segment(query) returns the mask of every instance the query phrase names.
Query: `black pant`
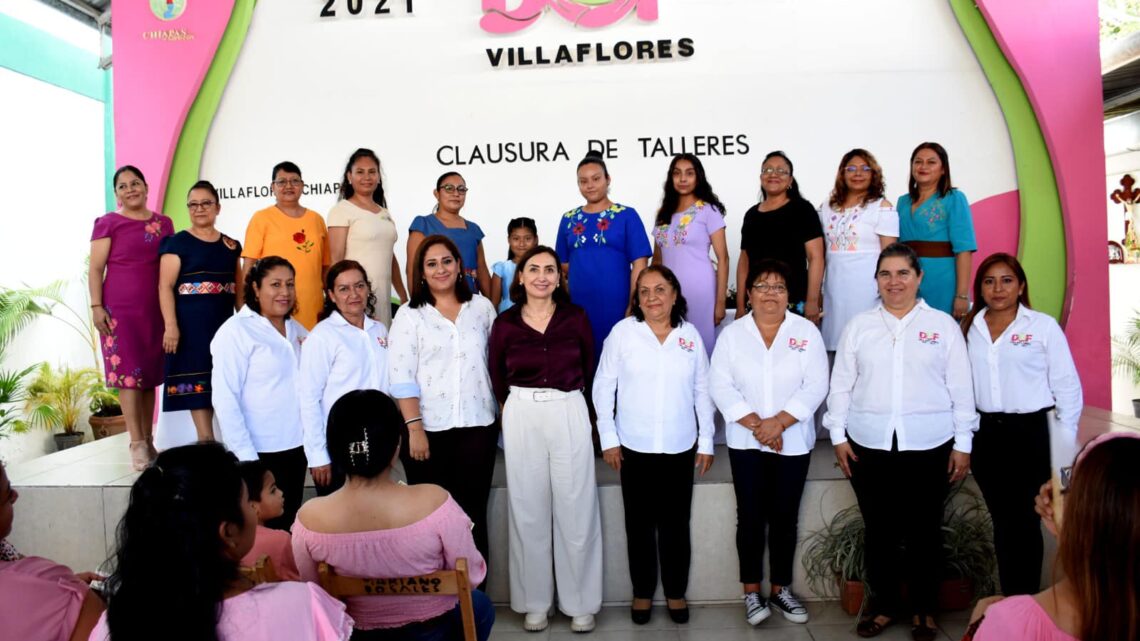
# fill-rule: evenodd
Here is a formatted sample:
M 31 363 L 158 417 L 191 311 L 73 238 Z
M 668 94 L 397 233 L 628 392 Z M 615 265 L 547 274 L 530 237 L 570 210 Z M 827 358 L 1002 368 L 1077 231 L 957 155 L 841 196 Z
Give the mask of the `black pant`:
M 316 493 L 318 497 L 328 496 L 343 486 L 346 480 L 346 474 L 339 466 L 334 463 L 330 463 L 330 481 L 328 485 L 323 486 L 314 484 Z
M 866 580 L 872 591 L 872 612 L 889 616 L 902 616 L 901 581 L 905 579 L 909 587 L 911 613 L 930 616 L 936 611 L 938 586 L 942 577 L 942 540 L 941 527 L 949 485 L 947 469 L 953 440 L 929 450 L 899 451 L 895 442 L 891 451 L 868 448 L 848 440 L 859 461 L 852 463 L 851 481 L 864 519 Z
M 810 461 L 810 454 L 788 456 L 757 450 L 728 448 L 737 505 L 737 524 L 736 543 L 740 568 L 740 581 L 745 584 L 760 583 L 763 578 L 763 562 L 767 531 L 771 584 L 790 587 L 793 577 L 793 560 L 797 539 L 799 508 Z
M 687 451 L 675 454 L 642 453 L 622 447 L 622 463 L 620 471 L 629 564 L 634 598 L 652 599 L 656 591 L 658 576 L 658 559 L 660 559 L 661 579 L 667 599 L 685 599 L 691 560 L 690 523 L 694 465 L 696 450 L 695 446 Z
M 1002 593 L 1006 595 L 1033 594 L 1039 591 L 1043 551 L 1043 543 L 1038 515 L 1034 512 L 1034 499 L 1040 488 L 1051 476 L 1047 409 L 1029 414 L 1001 414 L 981 413 L 981 427 L 974 437 L 971 466 L 993 520 L 994 537 Z
M 497 452 L 498 429 L 496 425 L 481 427 L 463 427 L 427 433 L 429 457 L 426 461 L 413 461 L 408 454 L 408 438 L 402 440 L 400 455 L 409 484 L 434 483 L 446 489 L 474 523 L 473 534 L 475 545 L 488 563 L 490 562 L 487 528 L 487 505 Z
M 264 524 L 268 527 L 288 531 L 291 527 L 301 504 L 307 465 L 303 447 L 297 447 L 292 449 L 278 452 L 258 452 L 259 459 L 274 476 L 276 485 L 284 493 L 284 513 L 279 517 L 269 520 Z

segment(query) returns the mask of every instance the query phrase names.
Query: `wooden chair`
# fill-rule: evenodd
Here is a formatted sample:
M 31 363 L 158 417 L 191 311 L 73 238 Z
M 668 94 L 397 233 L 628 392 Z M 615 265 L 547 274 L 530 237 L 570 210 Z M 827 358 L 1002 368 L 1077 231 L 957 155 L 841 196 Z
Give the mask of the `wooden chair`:
M 318 565 L 319 582 L 322 588 L 334 597 L 343 600 L 349 597 L 365 596 L 456 595 L 459 603 L 465 641 L 476 641 L 474 613 L 470 583 L 468 579 L 468 564 L 466 558 L 458 558 L 454 570 L 443 570 L 420 576 L 396 578 L 381 578 L 369 579 L 348 577 L 336 574 L 332 567 L 323 562 Z
M 239 569 L 242 575 L 249 579 L 256 585 L 263 583 L 280 582 L 271 559 L 267 555 L 263 555 L 256 560 L 255 566 L 241 566 Z

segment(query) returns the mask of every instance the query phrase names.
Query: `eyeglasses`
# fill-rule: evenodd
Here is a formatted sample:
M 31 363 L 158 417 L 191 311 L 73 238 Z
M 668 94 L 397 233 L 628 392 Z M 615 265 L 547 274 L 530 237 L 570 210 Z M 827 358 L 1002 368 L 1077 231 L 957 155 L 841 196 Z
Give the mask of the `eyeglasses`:
M 762 294 L 770 292 L 774 293 L 778 295 L 782 294 L 786 294 L 788 290 L 785 284 L 780 284 L 770 285 L 767 283 L 760 282 L 762 283 L 757 283 L 752 286 L 753 289 Z
M 764 175 L 775 175 L 781 177 L 790 175 L 790 171 L 782 167 L 770 167 L 762 169 L 761 174 Z
M 867 165 L 847 165 L 844 169 L 848 174 L 852 174 L 857 172 L 868 173 L 872 172 L 872 168 Z
M 207 210 L 213 207 L 217 203 L 212 200 L 204 200 L 206 201 L 194 202 L 189 202 L 185 205 L 189 211 L 203 210 Z
M 439 188 L 447 193 L 453 193 L 457 192 L 460 194 L 466 194 L 469 190 L 466 186 L 462 185 L 457 186 L 450 184 L 441 185 Z
M 302 179 L 296 178 L 294 179 L 282 179 L 274 180 L 273 184 L 279 188 L 287 186 L 291 186 L 296 187 L 300 186 L 304 184 Z

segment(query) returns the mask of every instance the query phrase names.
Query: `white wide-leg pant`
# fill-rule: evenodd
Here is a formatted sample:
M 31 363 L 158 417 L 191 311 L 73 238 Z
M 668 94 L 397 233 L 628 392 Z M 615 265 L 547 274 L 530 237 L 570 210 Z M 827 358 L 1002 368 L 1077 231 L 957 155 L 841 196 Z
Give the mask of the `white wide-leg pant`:
M 509 564 L 511 609 L 520 613 L 548 611 L 553 601 L 556 579 L 560 611 L 569 616 L 596 614 L 601 608 L 603 581 L 602 540 L 590 422 L 586 402 L 581 392 L 512 387 L 503 411 L 502 421 L 509 504 Z

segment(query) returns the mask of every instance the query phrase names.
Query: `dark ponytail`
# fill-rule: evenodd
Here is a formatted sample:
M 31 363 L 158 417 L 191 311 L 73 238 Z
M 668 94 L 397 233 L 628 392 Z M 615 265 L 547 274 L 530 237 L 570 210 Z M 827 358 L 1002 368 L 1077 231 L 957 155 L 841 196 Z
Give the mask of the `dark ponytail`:
M 218 443 L 202 443 L 173 448 L 160 454 L 154 464 L 142 473 L 131 488 L 129 505 L 118 527 L 114 571 L 106 582 L 108 598 L 107 621 L 111 639 L 118 641 L 149 641 L 159 636 L 168 641 L 218 641 L 216 630 L 225 593 L 239 578 L 238 561 L 228 555 L 218 529 L 225 523 L 246 527 L 242 498 L 243 483 L 234 457 Z
M 401 439 L 407 432 L 402 415 L 392 399 L 379 390 L 354 390 L 345 394 L 333 404 L 328 417 L 326 439 L 328 453 L 333 465 L 342 468 L 348 476 L 370 479 L 378 476 L 388 468 L 399 446 Z

